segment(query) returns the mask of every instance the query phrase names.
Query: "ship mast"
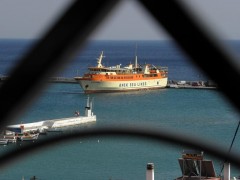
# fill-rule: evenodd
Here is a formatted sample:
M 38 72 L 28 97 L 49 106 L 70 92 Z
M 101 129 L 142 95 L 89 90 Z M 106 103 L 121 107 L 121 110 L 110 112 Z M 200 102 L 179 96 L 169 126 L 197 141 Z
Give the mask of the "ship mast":
M 136 43 L 135 56 L 135 68 L 137 68 L 137 45 Z
M 98 62 L 97 60 L 97 66 L 98 68 L 102 68 L 103 67 L 101 63 L 104 56 L 103 55 L 103 51 L 102 51 L 99 57 L 98 59 L 97 57 Z

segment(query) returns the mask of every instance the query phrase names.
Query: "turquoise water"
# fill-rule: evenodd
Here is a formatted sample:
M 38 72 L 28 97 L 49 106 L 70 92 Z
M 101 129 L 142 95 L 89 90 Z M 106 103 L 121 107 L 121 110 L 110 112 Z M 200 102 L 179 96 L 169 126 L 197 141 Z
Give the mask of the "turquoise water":
M 145 170 L 147 162 L 153 162 L 155 165 L 155 179 L 173 179 L 181 175 L 177 159 L 179 158 L 184 147 L 177 147 L 165 144 L 156 144 L 156 142 L 150 142 L 136 138 L 93 137 L 95 138 L 81 139 L 71 142 L 64 142 L 56 147 L 32 155 L 13 165 L 6 170 L 0 173 L 0 179 L 19 179 L 23 176 L 27 179 L 34 175 L 41 179 L 98 179 L 102 180 L 111 179 L 145 179 Z M 144 91 L 124 93 L 102 94 L 94 94 L 94 111 L 97 116 L 97 123 L 90 126 L 110 125 L 118 123 L 122 124 L 153 125 L 160 128 L 171 128 L 177 131 L 195 135 L 223 144 L 229 147 L 238 121 L 238 115 L 230 105 L 221 96 L 217 90 L 166 89 L 160 90 Z M 62 117 L 68 117 L 72 115 L 76 109 L 83 110 L 87 96 L 83 93 L 78 84 L 55 84 L 46 90 L 29 111 L 20 118 L 19 121 L 30 122 L 38 120 Z M 221 160 L 214 160 L 216 171 L 219 174 Z M 237 137 L 234 146 L 234 150 L 239 150 L 239 138 Z M 14 145 L 0 147 L 4 151 L 10 148 L 14 148 Z M 237 170 L 233 170 L 233 173 L 238 174 Z
M 182 150 L 187 147 L 170 145 L 129 137 L 100 137 L 81 139 L 70 142 L 66 142 L 30 155 L 7 168 L 0 171 L 0 179 L 13 180 L 25 178 L 29 179 L 34 175 L 41 180 L 61 180 L 72 179 L 125 180 L 129 179 L 136 180 L 145 179 L 146 164 L 152 161 L 155 165 L 155 179 L 167 180 L 182 176 L 177 160 L 181 155 Z M 170 128 L 178 132 L 205 138 L 229 148 L 240 116 L 231 105 L 221 95 L 218 90 L 168 89 L 159 90 L 105 94 L 93 94 L 94 100 L 94 112 L 97 116 L 97 122 L 88 126 L 94 126 L 125 124 L 146 126 L 153 126 L 157 128 Z M 51 84 L 49 88 L 45 89 L 35 102 L 15 123 L 24 123 L 72 116 L 77 109 L 83 114 L 87 96 L 82 90 L 78 84 L 60 84 Z M 138 58 L 140 63 L 150 63 L 169 67 L 169 80 L 202 80 L 207 78 L 195 68 L 171 42 L 165 41 L 139 41 L 138 46 Z M 108 65 L 125 64 L 134 60 L 136 42 L 130 41 L 97 41 L 89 44 L 85 49 L 60 75 L 66 77 L 72 77 L 78 74 L 83 74 L 89 65 L 95 65 L 99 53 L 103 50 L 106 56 L 104 63 Z M 18 58 L 24 54 L 31 43 L 25 40 L 0 40 L 0 74 L 8 75 L 11 68 L 18 62 Z M 12 144 L 7 146 L 0 146 L 0 154 L 18 147 Z M 232 150 L 240 151 L 239 133 L 238 133 Z M 216 173 L 220 172 L 222 161 L 214 158 Z M 230 43 L 239 53 L 240 45 L 238 40 Z M 240 175 L 239 171 L 232 169 L 232 176 Z

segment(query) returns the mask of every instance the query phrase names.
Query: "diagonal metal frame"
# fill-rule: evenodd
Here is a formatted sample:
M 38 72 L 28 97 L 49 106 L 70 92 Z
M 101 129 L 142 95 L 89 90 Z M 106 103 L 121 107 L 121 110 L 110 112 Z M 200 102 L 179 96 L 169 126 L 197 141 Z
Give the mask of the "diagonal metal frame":
M 206 73 L 206 75 L 216 82 L 219 87 L 221 91 L 236 108 L 240 111 L 240 96 L 238 95 L 240 91 L 240 73 L 238 67 L 232 63 L 238 61 L 225 49 L 223 47 L 220 42 L 218 42 L 210 32 L 203 28 L 204 24 L 200 24 L 188 10 L 186 6 L 177 0 L 162 1 L 148 0 L 140 0 L 140 1 L 157 21 L 160 25 L 164 26 L 166 30 L 174 39 L 179 46 L 190 58 L 196 65 Z
M 85 1 L 80 1 L 76 0 L 54 26 L 49 31 L 32 49 L 25 57 L 23 57 L 19 64 L 10 75 L 10 79 L 4 83 L 0 89 L 0 120 L 1 126 L 0 130 L 3 130 L 5 126 L 9 124 L 26 109 L 31 102 L 40 92 L 46 84 L 46 79 L 54 74 L 63 67 L 69 61 L 73 58 L 73 55 L 83 47 L 88 37 L 95 29 L 105 16 L 109 14 L 109 13 L 118 2 L 118 1 L 107 0 L 103 1 L 95 1 L 91 0 Z
M 65 14 L 37 45 L 24 57 L 18 67 L 12 73 L 9 80 L 0 88 L 0 117 L 1 129 L 12 122 L 30 103 L 32 99 L 36 97 L 44 86 L 44 81 L 46 77 L 50 76 L 65 64 L 74 54 L 77 50 L 83 46 L 89 36 L 101 21 L 117 3 L 118 1 L 105 0 L 100 2 L 96 1 L 75 1 Z M 240 76 L 237 68 L 231 64 L 232 58 L 224 48 L 223 50 L 202 27 L 201 24 L 197 23 L 178 1 L 170 0 L 155 1 L 153 0 L 139 0 L 157 21 L 157 22 L 165 27 L 165 28 L 181 47 L 202 70 L 204 70 L 208 76 L 218 84 L 222 92 L 237 109 L 240 110 L 240 100 L 238 95 L 240 82 Z M 137 134 L 139 129 L 127 129 L 125 130 L 116 128 L 115 132 L 121 134 L 130 135 Z M 187 138 L 180 135 L 177 141 L 167 137 L 167 141 L 172 143 L 181 142 L 187 143 Z M 222 149 L 212 147 L 212 153 L 220 154 L 220 157 L 227 158 L 222 154 L 218 152 Z M 111 135 L 115 133 L 106 128 L 104 131 L 99 131 L 100 134 L 106 134 Z M 193 147 L 196 143 L 191 140 L 187 144 Z M 218 68 L 210 63 L 211 60 L 218 64 Z M 37 143 L 29 147 L 33 149 L 39 146 Z M 59 138 L 73 139 L 74 137 L 63 136 Z M 211 147 L 211 144 L 205 144 L 204 148 Z M 46 141 L 45 145 L 50 145 L 51 141 Z M 91 132 L 84 134 L 91 136 Z M 18 156 L 12 155 L 12 159 Z M 164 137 L 158 136 L 159 140 Z M 223 70 L 228 73 L 223 73 Z M 170 135 L 165 132 L 165 135 Z M 97 133 L 92 132 L 93 135 Z M 201 147 L 201 143 L 198 145 Z

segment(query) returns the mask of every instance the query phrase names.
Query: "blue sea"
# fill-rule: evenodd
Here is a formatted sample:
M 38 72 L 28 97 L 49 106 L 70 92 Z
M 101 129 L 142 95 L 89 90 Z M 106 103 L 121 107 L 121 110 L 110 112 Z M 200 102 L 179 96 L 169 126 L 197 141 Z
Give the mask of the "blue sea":
M 177 146 L 130 137 L 104 137 L 87 138 L 59 144 L 23 158 L 7 168 L 0 171 L 0 178 L 5 180 L 28 179 L 35 175 L 39 180 L 93 179 L 104 180 L 145 180 L 147 163 L 152 162 L 155 166 L 155 179 L 167 180 L 176 178 L 182 175 L 178 162 L 178 158 L 186 147 L 181 145 Z M 154 126 L 156 128 L 170 128 L 182 133 L 208 139 L 229 148 L 239 120 L 239 114 L 235 109 L 221 94 L 219 90 L 173 89 L 167 89 L 119 93 L 104 93 L 91 95 L 94 99 L 94 112 L 97 116 L 97 122 L 88 126 L 95 126 L 123 124 Z M 203 72 L 193 65 L 188 57 L 171 41 L 90 41 L 83 50 L 78 53 L 69 65 L 65 69 L 54 76 L 63 77 L 72 77 L 83 74 L 89 65 L 95 65 L 100 52 L 104 51 L 105 57 L 102 64 L 111 65 L 133 63 L 135 54 L 137 54 L 139 64 L 150 63 L 156 65 L 167 66 L 169 70 L 169 80 L 210 80 Z M 78 84 L 64 83 L 52 83 L 46 88 L 27 111 L 17 119 L 15 123 L 24 123 L 72 116 L 76 109 L 83 113 L 87 96 Z M 6 40 L 0 40 L 0 75 L 9 75 L 11 71 L 28 50 L 34 45 L 35 41 L 31 40 Z M 240 47 L 240 41 L 227 41 L 226 44 L 238 55 Z M 220 173 L 222 161 L 205 153 L 205 157 L 213 159 L 216 173 Z M 233 146 L 234 151 L 240 151 L 240 134 L 238 133 Z M 0 153 L 2 154 L 15 147 L 14 143 L 7 146 L 0 146 Z M 239 176 L 240 172 L 232 166 L 232 176 Z

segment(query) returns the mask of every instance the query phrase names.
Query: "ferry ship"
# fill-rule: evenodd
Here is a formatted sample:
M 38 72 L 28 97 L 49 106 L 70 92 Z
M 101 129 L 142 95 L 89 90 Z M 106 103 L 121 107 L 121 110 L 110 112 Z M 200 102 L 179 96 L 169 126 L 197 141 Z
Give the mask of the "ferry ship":
M 137 64 L 137 55 L 135 58 L 135 64 L 131 64 L 131 63 L 127 66 L 121 68 L 121 64 L 111 67 L 106 67 L 102 65 L 102 61 L 104 56 L 102 51 L 100 55 L 97 59 L 97 66 L 88 68 L 88 72 L 81 77 L 73 77 L 80 85 L 86 94 L 87 93 L 110 92 L 118 92 L 142 90 L 155 89 L 164 88 L 167 86 L 168 76 L 168 67 L 160 67 L 148 64 L 142 65 Z

